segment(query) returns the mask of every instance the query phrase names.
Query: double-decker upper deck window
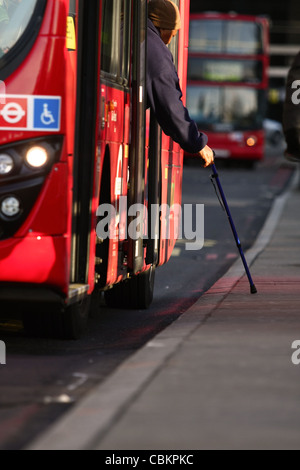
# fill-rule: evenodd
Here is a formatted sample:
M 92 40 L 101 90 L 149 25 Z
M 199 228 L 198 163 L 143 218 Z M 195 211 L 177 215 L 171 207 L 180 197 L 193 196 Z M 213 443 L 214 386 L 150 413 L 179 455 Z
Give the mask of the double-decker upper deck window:
M 227 21 L 220 19 L 200 19 L 191 21 L 190 28 L 190 52 L 195 53 L 209 53 L 239 55 L 255 55 L 263 52 L 262 26 L 257 22 L 238 20 L 233 20 Z
M 38 0 L 0 0 L 0 59 L 12 49 L 22 36 L 30 21 Z
M 259 23 L 252 22 L 246 21 L 231 21 L 227 23 L 226 46 L 226 53 L 230 54 L 253 55 L 260 54 L 263 50 L 262 29 Z

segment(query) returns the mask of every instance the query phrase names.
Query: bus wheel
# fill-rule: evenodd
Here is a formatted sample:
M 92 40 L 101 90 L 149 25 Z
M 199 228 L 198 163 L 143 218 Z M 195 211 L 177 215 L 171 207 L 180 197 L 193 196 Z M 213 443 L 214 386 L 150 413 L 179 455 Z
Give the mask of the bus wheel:
M 86 328 L 89 314 L 90 304 L 90 296 L 84 299 L 80 302 L 67 306 L 59 305 L 53 305 L 45 307 L 45 305 L 34 305 L 26 307 L 23 313 L 23 323 L 25 331 L 30 335 L 58 339 L 80 339 Z
M 88 296 L 78 303 L 76 303 L 67 307 L 63 315 L 63 335 L 65 339 L 79 339 L 86 330 L 89 314 L 91 302 L 91 298 L 92 297 Z
M 153 301 L 155 278 L 155 268 L 153 265 L 150 269 L 118 284 L 111 289 L 105 292 L 105 298 L 107 306 L 114 308 L 137 309 L 148 309 Z

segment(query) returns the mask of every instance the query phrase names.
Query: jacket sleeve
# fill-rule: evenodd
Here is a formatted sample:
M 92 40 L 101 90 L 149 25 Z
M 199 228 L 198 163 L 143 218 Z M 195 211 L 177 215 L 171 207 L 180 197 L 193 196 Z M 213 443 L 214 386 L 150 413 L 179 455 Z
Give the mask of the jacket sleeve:
M 148 92 L 148 97 L 150 104 L 163 131 L 182 147 L 182 149 L 191 154 L 197 153 L 206 146 L 208 139 L 206 135 L 199 132 L 198 128 L 195 122 L 190 118 L 188 110 L 184 106 L 182 100 L 182 95 L 177 74 L 174 69 L 174 73 L 162 73 L 151 80 L 150 89 Z

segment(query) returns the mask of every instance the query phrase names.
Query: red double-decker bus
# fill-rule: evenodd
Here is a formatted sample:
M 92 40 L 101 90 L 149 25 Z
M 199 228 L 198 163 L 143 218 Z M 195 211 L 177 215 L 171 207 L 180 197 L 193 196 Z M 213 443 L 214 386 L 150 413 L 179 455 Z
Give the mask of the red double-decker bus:
M 109 304 L 135 308 L 146 308 L 152 302 L 155 268 L 169 261 L 176 239 L 176 217 L 173 211 L 152 212 L 152 205 L 167 207 L 181 203 L 181 192 L 183 153 L 177 144 L 163 134 L 148 108 L 145 88 L 146 74 L 147 0 L 22 0 L 17 2 L 7 0 L 0 8 L 0 296 L 3 306 L 15 301 L 21 306 L 24 325 L 32 333 L 69 338 L 80 336 L 86 324 L 92 293 L 104 291 Z M 176 0 L 181 11 L 183 27 L 172 47 L 183 89 L 186 83 L 189 12 L 189 0 Z M 128 236 L 133 226 L 136 236 Z M 172 227 L 166 237 L 166 226 Z M 132 213 L 131 207 L 140 208 Z M 109 207 L 112 215 L 108 218 Z
M 188 72 L 187 106 L 192 117 L 209 137 L 209 145 L 214 148 L 217 157 L 252 160 L 262 160 L 264 153 L 264 141 L 263 120 L 266 112 L 268 81 L 269 49 L 269 23 L 267 18 L 234 14 L 204 13 L 191 15 Z

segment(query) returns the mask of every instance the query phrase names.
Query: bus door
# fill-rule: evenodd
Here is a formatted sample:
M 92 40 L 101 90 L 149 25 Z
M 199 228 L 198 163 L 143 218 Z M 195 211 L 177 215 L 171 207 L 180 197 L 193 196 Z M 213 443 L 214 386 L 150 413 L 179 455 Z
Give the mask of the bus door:
M 130 127 L 130 63 L 132 0 L 117 0 L 113 2 L 109 0 L 102 0 L 101 61 L 101 87 L 100 96 L 101 106 L 100 129 L 98 137 L 100 149 L 101 183 L 99 205 L 110 204 L 114 209 L 114 217 L 111 221 L 110 234 L 108 238 L 98 240 L 96 251 L 97 259 L 102 261 L 96 267 L 100 287 L 110 286 L 124 277 L 124 261 L 125 257 L 124 246 L 126 237 L 127 211 L 127 205 L 125 201 L 127 193 L 127 182 L 129 154 Z M 119 205 L 122 197 L 122 207 Z
M 129 172 L 130 184 L 128 196 L 128 204 L 131 208 L 138 203 L 141 208 L 145 203 L 145 179 L 146 163 L 145 159 L 146 107 L 147 98 L 146 93 L 146 63 L 147 29 L 147 0 L 142 0 L 133 2 L 133 25 L 132 64 L 132 120 L 130 154 L 129 165 Z M 142 230 L 139 230 L 139 236 L 135 237 L 136 239 L 129 237 L 128 242 L 128 267 L 134 275 L 144 269 L 144 243 Z M 145 214 L 138 213 L 138 219 L 144 223 Z M 129 227 L 133 220 L 132 216 L 128 216 L 128 221 Z
M 78 0 L 78 21 L 77 40 L 78 44 L 77 61 L 77 84 L 75 138 L 75 147 L 73 171 L 73 209 L 71 269 L 71 286 L 75 287 L 79 285 L 84 290 L 92 291 L 94 287 L 94 278 L 95 268 L 94 264 L 96 239 L 95 232 L 95 216 L 97 208 L 99 187 L 98 183 L 99 175 L 97 134 L 99 126 L 99 113 L 100 105 L 99 94 L 100 58 L 99 46 L 100 22 L 100 5 L 99 0 Z
M 179 235 L 179 231 L 181 222 L 182 185 L 183 165 L 184 152 L 177 143 L 172 141 L 169 145 L 169 164 L 168 169 L 172 176 L 168 175 L 168 204 L 171 208 L 170 215 L 170 235 L 165 255 L 165 262 L 168 262 Z M 175 64 L 178 74 L 183 95 L 182 102 L 186 104 L 187 63 L 188 59 L 189 23 L 190 9 L 190 0 L 174 0 L 180 10 L 182 27 L 178 34 L 171 44 Z
M 181 212 L 182 188 L 183 156 L 183 152 L 178 144 L 164 134 L 162 140 L 161 165 L 161 201 L 162 209 L 161 218 L 165 222 L 161 227 L 159 262 L 160 265 L 167 263 L 171 255 L 177 239 L 178 238 Z M 182 27 L 178 34 L 172 41 L 169 47 L 174 59 L 174 63 L 179 75 L 181 87 L 184 93 L 183 100 L 185 104 L 185 96 L 187 68 L 189 11 L 189 1 L 176 0 L 174 1 L 180 10 Z

